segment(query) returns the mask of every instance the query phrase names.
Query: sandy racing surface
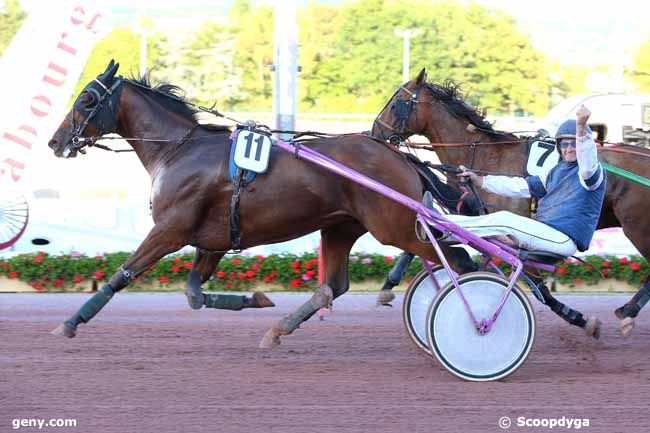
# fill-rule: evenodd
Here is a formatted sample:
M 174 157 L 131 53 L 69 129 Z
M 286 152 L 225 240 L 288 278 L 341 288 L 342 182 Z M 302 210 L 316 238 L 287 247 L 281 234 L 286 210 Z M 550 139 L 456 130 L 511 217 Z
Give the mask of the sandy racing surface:
M 269 325 L 307 299 L 309 295 L 272 294 L 278 308 L 229 312 L 212 310 L 190 311 L 182 294 L 118 294 L 90 325 L 81 326 L 78 337 L 70 341 L 47 333 L 76 310 L 89 295 L 65 294 L 2 294 L 0 302 L 0 431 L 32 431 L 109 433 L 180 432 L 478 432 L 503 431 L 498 425 L 499 418 L 509 416 L 513 422 L 508 431 L 567 431 L 567 427 L 517 427 L 517 417 L 590 419 L 586 432 L 639 432 L 648 429 L 647 412 L 650 393 L 650 313 L 642 314 L 630 339 L 619 338 L 613 311 L 627 296 L 563 296 L 561 300 L 588 314 L 597 314 L 605 324 L 600 342 L 591 340 L 534 301 L 538 326 L 537 339 L 527 362 L 514 374 L 499 383 L 467 383 L 453 377 L 411 342 L 401 322 L 401 303 L 396 301 L 394 309 L 374 307 L 375 295 L 348 294 L 337 301 L 323 323 L 313 318 L 272 352 L 258 351 L 257 344 Z M 77 428 L 12 428 L 13 418 L 76 418 Z

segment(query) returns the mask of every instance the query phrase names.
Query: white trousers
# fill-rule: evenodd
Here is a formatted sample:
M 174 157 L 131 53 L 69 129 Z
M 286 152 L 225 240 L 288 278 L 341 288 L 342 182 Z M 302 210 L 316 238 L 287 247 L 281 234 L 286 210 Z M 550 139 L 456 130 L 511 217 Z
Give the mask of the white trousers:
M 485 238 L 491 237 L 506 236 L 513 240 L 516 245 L 527 250 L 550 252 L 564 256 L 571 256 L 577 251 L 577 247 L 573 240 L 563 233 L 547 225 L 535 220 L 506 211 L 501 211 L 480 216 L 444 215 L 451 221 L 478 236 Z

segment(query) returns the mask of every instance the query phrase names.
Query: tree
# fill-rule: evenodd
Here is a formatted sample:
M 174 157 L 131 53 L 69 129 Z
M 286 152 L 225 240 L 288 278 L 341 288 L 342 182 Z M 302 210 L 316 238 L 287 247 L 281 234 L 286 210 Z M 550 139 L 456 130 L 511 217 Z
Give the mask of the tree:
M 650 40 L 647 40 L 638 50 L 634 58 L 634 63 L 633 70 L 629 73 L 631 80 L 639 86 L 639 90 L 646 92 L 650 91 Z
M 26 12 L 22 10 L 17 0 L 7 0 L 4 6 L 4 10 L 0 10 L 0 55 L 2 55 L 21 26 L 27 16 Z

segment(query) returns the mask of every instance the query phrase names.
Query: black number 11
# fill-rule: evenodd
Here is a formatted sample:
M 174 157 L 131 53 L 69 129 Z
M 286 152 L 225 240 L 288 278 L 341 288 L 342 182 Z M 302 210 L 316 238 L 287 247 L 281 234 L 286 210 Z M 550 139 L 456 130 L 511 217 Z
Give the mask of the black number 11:
M 249 133 L 246 138 L 246 143 L 245 158 L 248 159 L 250 158 L 251 151 L 253 139 L 253 134 Z M 257 161 L 261 160 L 261 155 L 262 145 L 264 141 L 264 136 L 260 135 L 255 141 L 258 145 L 256 150 L 255 159 Z

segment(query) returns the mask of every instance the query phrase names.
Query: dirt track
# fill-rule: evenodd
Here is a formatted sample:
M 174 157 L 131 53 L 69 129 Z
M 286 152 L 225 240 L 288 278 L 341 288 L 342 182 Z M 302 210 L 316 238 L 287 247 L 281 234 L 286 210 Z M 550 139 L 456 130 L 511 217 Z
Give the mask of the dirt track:
M 80 306 L 88 295 L 4 294 L 0 298 L 0 431 L 38 431 L 37 427 L 12 430 L 12 418 L 76 418 L 77 428 L 50 427 L 39 431 L 105 433 L 184 432 L 478 432 L 503 431 L 497 424 L 500 417 L 509 416 L 513 423 L 509 431 L 567 431 L 566 427 L 546 428 L 516 427 L 517 418 L 589 418 L 588 432 L 648 432 L 650 312 L 642 315 L 631 338 L 620 339 L 612 312 L 626 297 L 561 297 L 564 301 L 588 314 L 597 314 L 605 324 L 601 341 L 591 341 L 536 303 L 538 331 L 534 348 L 526 363 L 511 377 L 496 383 L 466 383 L 452 376 L 410 342 L 402 325 L 400 301 L 391 309 L 374 308 L 374 295 L 349 294 L 335 302 L 335 310 L 323 323 L 313 318 L 272 352 L 260 352 L 256 347 L 267 326 L 307 299 L 308 295 L 272 295 L 278 307 L 261 311 L 225 312 L 212 310 L 190 311 L 182 294 L 119 294 L 91 324 L 81 327 L 78 337 L 69 341 L 47 333 Z

